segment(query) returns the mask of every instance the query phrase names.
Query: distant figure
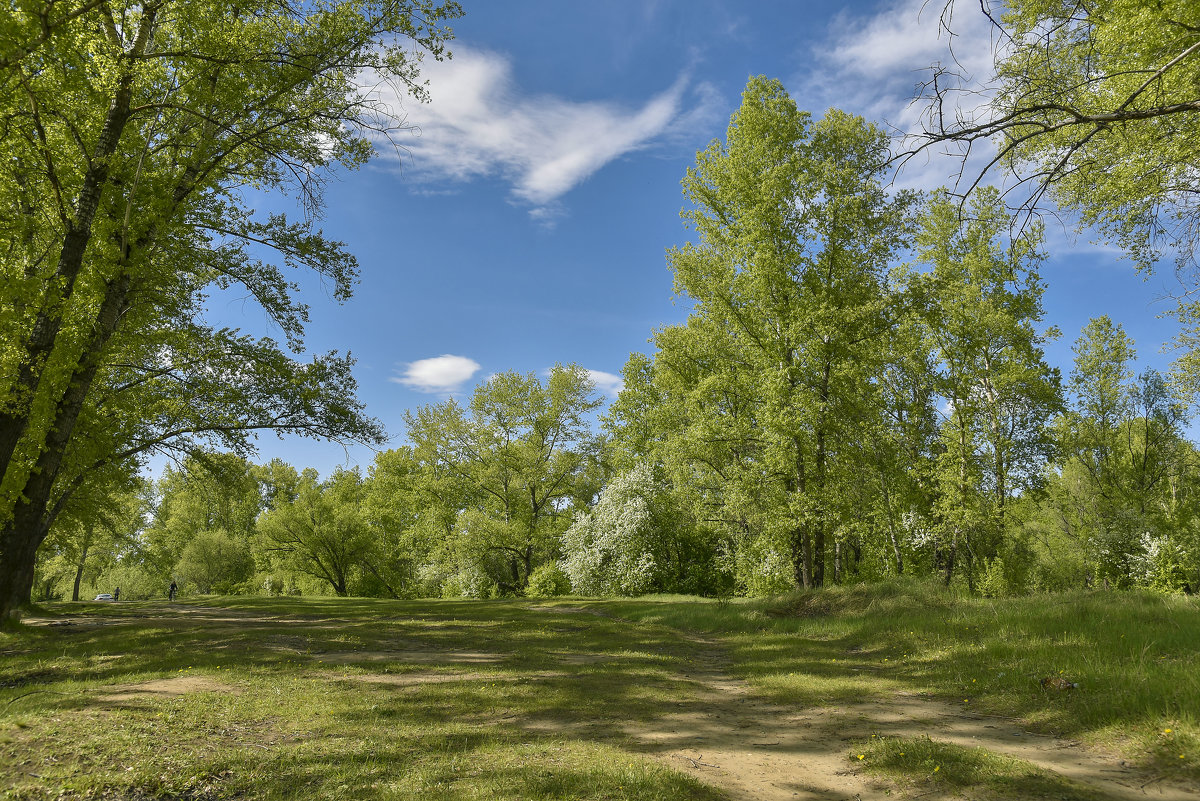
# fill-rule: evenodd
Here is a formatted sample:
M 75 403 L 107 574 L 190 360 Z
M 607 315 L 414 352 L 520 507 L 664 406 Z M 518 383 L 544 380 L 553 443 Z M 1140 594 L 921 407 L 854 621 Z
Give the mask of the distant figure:
M 120 593 L 121 591 L 119 586 L 115 588 L 113 595 L 115 601 L 119 601 L 120 597 Z
M 173 579 L 169 588 L 169 600 L 174 601 L 177 591 L 177 584 Z

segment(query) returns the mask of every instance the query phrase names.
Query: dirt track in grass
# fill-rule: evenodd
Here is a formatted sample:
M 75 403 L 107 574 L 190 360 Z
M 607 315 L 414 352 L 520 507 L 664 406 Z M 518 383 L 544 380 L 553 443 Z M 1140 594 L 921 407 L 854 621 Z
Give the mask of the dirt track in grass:
M 952 789 L 905 792 L 871 776 L 854 765 L 852 749 L 875 736 L 922 737 L 969 748 L 980 748 L 1027 762 L 1051 775 L 1070 780 L 1075 795 L 1013 796 L 1017 798 L 1158 799 L 1177 801 L 1200 800 L 1200 790 L 1165 783 L 1126 765 L 1120 758 L 1085 748 L 1080 743 L 1031 733 L 1012 720 L 967 712 L 933 699 L 911 696 L 821 707 L 787 708 L 757 697 L 747 683 L 732 677 L 715 643 L 709 645 L 710 656 L 689 666 L 685 675 L 695 683 L 706 708 L 703 713 L 664 711 L 662 718 L 650 724 L 632 725 L 626 730 L 637 742 L 674 767 L 726 790 L 732 798 L 759 801 L 794 799 L 865 799 L 889 797 L 958 798 Z
M 617 700 L 607 709 L 598 697 L 600 721 L 566 713 L 559 719 L 505 714 L 503 725 L 526 728 L 532 737 L 546 735 L 601 740 L 652 758 L 721 789 L 730 799 L 764 801 L 783 799 L 968 798 L 943 785 L 905 789 L 866 773 L 851 752 L 873 736 L 919 738 L 988 751 L 1028 762 L 1048 774 L 1054 794 L 1010 796 L 1016 798 L 1200 801 L 1200 790 L 1167 782 L 1126 765 L 1120 758 L 1083 747 L 1078 743 L 1031 733 L 1012 720 L 977 714 L 928 698 L 909 695 L 824 706 L 786 706 L 768 701 L 737 677 L 720 643 L 673 630 L 670 657 L 662 661 L 671 682 L 684 689 L 678 702 L 667 701 L 653 714 L 626 718 Z M 314 645 L 319 637 L 363 621 L 316 615 L 280 615 L 249 610 L 177 605 L 130 615 L 84 617 L 65 627 L 62 621 L 28 621 L 36 625 L 58 626 L 81 633 L 102 626 L 133 623 L 200 632 L 217 647 L 235 640 L 248 648 L 247 634 L 262 626 L 258 648 L 305 655 L 315 674 L 333 681 L 360 681 L 390 691 L 407 692 L 438 684 L 497 681 L 496 673 L 480 673 L 481 668 L 500 668 L 511 655 L 494 639 L 470 651 L 461 642 L 421 638 L 421 616 L 408 617 L 404 636 L 347 646 Z M 242 688 L 193 675 L 136 683 L 112 684 L 97 691 L 98 701 L 119 704 L 198 692 L 239 693 Z M 608 653 L 565 641 L 540 654 L 546 668 L 521 673 L 519 678 L 545 681 L 584 679 L 577 671 L 597 664 L 613 665 Z M 558 606 L 530 610 L 587 621 L 596 611 Z M 428 620 L 429 632 L 454 626 L 453 622 Z M 569 630 L 587 633 L 587 623 Z M 280 624 L 289 627 L 286 636 L 276 631 Z

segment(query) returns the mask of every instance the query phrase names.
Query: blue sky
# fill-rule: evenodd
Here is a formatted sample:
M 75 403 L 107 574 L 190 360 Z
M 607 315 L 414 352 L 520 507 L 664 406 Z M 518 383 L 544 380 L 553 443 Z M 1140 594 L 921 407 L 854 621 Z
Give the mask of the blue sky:
M 685 241 L 680 181 L 697 151 L 722 134 L 749 75 L 781 78 L 800 107 L 819 115 L 832 105 L 904 128 L 916 120 L 908 100 L 924 66 L 946 58 L 946 39 L 923 2 L 720 2 L 716 0 L 608 0 L 602 3 L 508 0 L 504 3 L 463 1 L 466 15 L 455 23 L 454 59 L 425 65 L 433 102 L 396 101 L 413 128 L 363 170 L 340 173 L 326 190 L 325 234 L 348 244 L 363 272 L 354 299 L 339 306 L 317 281 L 303 282 L 313 316 L 305 343 L 311 351 L 348 350 L 358 359 L 359 397 L 401 445 L 404 410 L 469 393 L 476 383 L 501 370 L 542 372 L 557 362 L 574 362 L 594 371 L 599 388 L 609 393 L 630 351 L 647 351 L 652 328 L 684 320 L 687 305 L 673 303 L 664 251 Z M 1166 277 L 1145 281 L 1114 251 L 1052 226 L 1046 268 L 1048 322 L 1065 332 L 1047 351 L 1050 362 L 1070 370 L 1071 344 L 1089 318 L 1107 313 L 1135 339 L 1142 362 L 1164 368 L 1169 358 L 1158 351 L 1174 330 L 1161 297 L 1172 285 Z M 267 436 L 259 439 L 261 461 L 277 457 L 327 474 L 338 465 L 371 464 L 369 448 Z M 960 4 L 955 52 L 961 64 L 982 75 L 988 67 L 988 28 L 970 4 Z M 271 333 L 252 304 L 222 299 L 212 307 L 212 316 L 253 333 Z M 931 189 L 949 180 L 955 164 L 934 160 L 911 164 L 897 184 Z

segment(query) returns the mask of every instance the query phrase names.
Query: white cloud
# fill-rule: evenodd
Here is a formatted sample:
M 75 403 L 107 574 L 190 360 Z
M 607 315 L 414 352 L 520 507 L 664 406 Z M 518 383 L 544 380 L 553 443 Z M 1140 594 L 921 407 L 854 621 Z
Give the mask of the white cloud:
M 833 25 L 828 42 L 817 53 L 822 72 L 802 77 L 803 86 L 814 87 L 812 102 L 840 107 L 908 133 L 919 131 L 930 106 L 921 85 L 931 77 L 930 67 L 938 64 L 954 75 L 942 78 L 955 81 L 948 113 L 972 120 L 988 113 L 992 93 L 987 84 L 992 75 L 997 44 L 994 24 L 973 4 L 959 4 L 952 18 L 943 19 L 944 4 L 918 0 L 897 0 L 873 16 L 858 17 L 842 14 Z M 897 188 L 927 189 L 959 182 L 961 175 L 969 184 L 994 152 L 987 143 L 980 143 L 965 166 L 960 154 L 929 150 L 908 162 L 897 180 Z
M 621 376 L 606 372 L 597 370 L 587 369 L 588 376 L 595 385 L 597 390 L 603 394 L 609 399 L 615 399 L 616 395 L 625 387 Z
M 855 19 L 842 15 L 835 24 L 835 41 L 829 54 L 842 69 L 873 79 L 893 83 L 915 83 L 921 71 L 935 63 L 954 64 L 976 78 L 990 74 L 992 67 L 992 24 L 984 14 L 975 9 L 961 6 L 954 18 L 942 18 L 942 4 L 919 0 L 901 0 L 872 17 Z
M 467 357 L 445 354 L 440 356 L 415 361 L 407 364 L 403 375 L 390 378 L 392 382 L 398 383 L 421 392 L 445 394 L 455 392 L 481 368 L 480 364 Z
M 411 157 L 404 165 L 414 167 L 418 177 L 447 177 L 458 181 L 497 175 L 511 182 L 513 196 L 541 211 L 609 162 L 672 134 L 675 124 L 702 115 L 713 100 L 710 86 L 696 86 L 693 108 L 684 108 L 688 82 L 685 76 L 635 109 L 610 101 L 577 101 L 554 96 L 524 94 L 514 82 L 510 61 L 503 55 L 456 45 L 451 61 L 425 63 L 422 75 L 428 79 L 432 103 L 408 106 L 408 123 L 416 126 L 411 137 L 398 138 Z M 381 87 L 382 99 L 397 107 L 401 104 L 397 97 Z

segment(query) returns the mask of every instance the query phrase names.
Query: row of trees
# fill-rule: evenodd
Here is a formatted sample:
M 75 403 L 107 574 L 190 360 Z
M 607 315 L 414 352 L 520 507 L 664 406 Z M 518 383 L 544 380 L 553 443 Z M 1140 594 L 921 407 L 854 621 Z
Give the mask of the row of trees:
M 338 469 L 326 481 L 277 460 L 259 467 L 232 453 L 196 455 L 152 485 L 128 484 L 96 502 L 94 516 L 61 518 L 43 549 L 36 592 L 46 598 L 120 586 L 126 598 L 161 596 L 171 579 L 195 592 L 316 593 L 397 597 L 583 594 L 631 595 L 657 591 L 713 594 L 777 592 L 798 585 L 930 574 L 991 595 L 1085 586 L 1151 586 L 1170 591 L 1194 591 L 1200 583 L 1200 452 L 1182 435 L 1185 415 L 1164 378 L 1152 370 L 1133 375 L 1134 343 L 1108 318 L 1093 319 L 1075 345 L 1076 361 L 1067 385 L 1072 402 L 1060 407 L 1058 378 L 1036 356 L 1023 366 L 1010 343 L 974 361 L 962 357 L 950 324 L 939 334 L 924 327 L 928 307 L 892 298 L 905 315 L 892 328 L 918 327 L 941 349 L 888 351 L 876 380 L 859 383 L 852 416 L 813 415 L 825 423 L 825 471 L 797 479 L 792 471 L 815 456 L 819 436 L 791 419 L 784 458 L 770 433 L 782 425 L 755 419 L 778 408 L 779 374 L 727 376 L 740 366 L 727 358 L 694 361 L 721 368 L 683 392 L 671 351 L 630 358 L 625 389 L 596 434 L 586 417 L 598 406 L 585 370 L 558 366 L 543 383 L 534 375 L 500 374 L 479 387 L 465 406 L 451 400 L 409 414 L 410 445 L 381 453 L 367 473 Z M 979 325 L 988 312 L 1022 330 L 981 296 L 960 308 Z M 932 271 L 900 274 L 902 293 L 931 292 Z M 972 392 L 942 395 L 970 365 L 998 367 L 977 372 Z M 794 509 L 821 503 L 809 518 L 791 518 Z M 739 397 L 718 389 L 737 378 Z M 673 335 L 703 320 L 700 311 Z M 893 341 L 913 344 L 911 330 Z M 820 497 L 800 495 L 816 485 Z
M 1039 228 L 1030 224 L 1014 236 L 998 195 L 967 180 L 968 204 L 885 192 L 886 140 L 872 125 L 836 111 L 813 123 L 773 81 L 753 80 L 724 140 L 704 151 L 684 182 L 697 241 L 670 254 L 678 292 L 695 305 L 688 322 L 655 332 L 655 354 L 632 356 L 600 443 L 584 425 L 593 403 L 584 381 L 560 398 L 532 377 L 506 376 L 481 388 L 468 406 L 437 404 L 409 417 L 410 447 L 382 455 L 367 477 L 342 472 L 325 482 L 277 464 L 278 480 L 256 479 L 254 518 L 176 526 L 167 489 L 147 502 L 130 476 L 139 453 L 192 450 L 203 437 L 237 450 L 256 427 L 373 440 L 381 433 L 353 401 L 347 360 L 332 354 L 302 365 L 275 345 L 197 324 L 206 286 L 242 284 L 271 312 L 296 350 L 304 312 L 280 270 L 250 257 L 250 242 L 273 246 L 287 265 L 314 267 L 346 292 L 354 260 L 305 222 L 255 218 L 241 203 L 238 186 L 295 187 L 315 208 L 321 167 L 366 158 L 365 130 L 394 123 L 352 77 L 365 67 L 421 93 L 412 59 L 389 38 L 397 35 L 440 57 L 455 3 L 87 2 L 17 3 L 0 39 L 0 133 L 10 157 L 0 174 L 4 286 L 0 329 L 0 618 L 28 597 L 38 544 L 44 565 L 86 566 L 93 555 L 163 576 L 186 565 L 229 563 L 194 585 L 214 589 L 245 574 L 307 576 L 337 592 L 462 593 L 679 589 L 753 592 L 891 573 L 932 573 L 990 593 L 1097 583 L 1197 589 L 1196 449 L 1181 432 L 1198 383 L 1194 298 L 1180 302 L 1182 357 L 1170 375 L 1132 374 L 1133 345 L 1114 322 L 1097 318 L 1082 335 L 1067 386 L 1043 358 Z M 995 161 L 1031 185 L 1026 212 L 1051 197 L 1123 246 L 1147 270 L 1168 247 L 1184 272 L 1195 266 L 1199 12 L 1192 2 L 1012 0 L 995 20 L 1004 43 L 984 116 L 965 120 L 944 70 L 934 76 L 923 146 L 992 140 L 1000 150 Z M 182 487 L 223 473 L 185 467 Z
M 330 592 L 340 595 L 491 594 L 523 592 L 536 568 L 553 559 L 575 513 L 591 504 L 602 483 L 599 444 L 588 419 L 599 403 L 585 369 L 556 366 L 544 382 L 532 375 L 499 374 L 480 387 L 465 407 L 451 400 L 408 415 L 410 446 L 381 453 L 365 476 L 359 470 L 336 470 L 325 482 L 311 469 L 300 471 L 278 460 L 258 467 L 234 453 L 196 455 L 149 487 L 136 487 L 114 493 L 113 501 L 129 505 L 132 513 L 106 529 L 103 547 L 95 544 L 95 529 L 62 518 L 44 547 L 39 588 L 44 596 L 63 595 L 72 577 L 87 572 L 96 587 L 122 586 L 125 597 L 159 595 L 172 578 L 198 592 Z

